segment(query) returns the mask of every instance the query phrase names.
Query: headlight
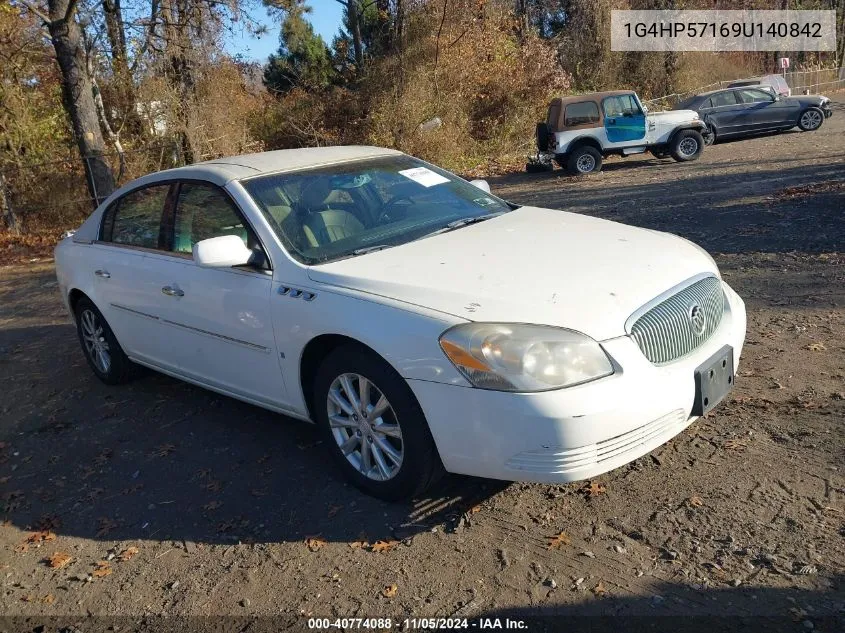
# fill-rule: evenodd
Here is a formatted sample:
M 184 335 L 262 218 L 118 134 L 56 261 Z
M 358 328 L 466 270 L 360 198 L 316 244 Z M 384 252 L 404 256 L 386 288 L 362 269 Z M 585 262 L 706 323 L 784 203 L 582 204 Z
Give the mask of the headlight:
M 613 374 L 613 367 L 608 357 L 596 341 L 576 331 L 546 326 L 498 323 L 469 323 L 455 326 L 441 335 L 439 341 L 444 353 L 473 386 L 483 389 L 526 392 L 547 390 L 575 385 Z

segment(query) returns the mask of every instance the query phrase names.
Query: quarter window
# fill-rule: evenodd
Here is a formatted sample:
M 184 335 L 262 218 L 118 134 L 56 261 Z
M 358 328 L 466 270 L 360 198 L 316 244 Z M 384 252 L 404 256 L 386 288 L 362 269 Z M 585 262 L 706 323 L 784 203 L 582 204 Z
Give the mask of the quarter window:
M 194 244 L 205 239 L 227 235 L 237 235 L 243 239 L 244 244 L 251 247 L 254 243 L 242 218 L 228 197 L 220 190 L 211 186 L 184 182 L 180 187 L 175 216 L 173 250 L 180 253 L 191 253 Z
M 599 121 L 599 112 L 598 107 L 595 102 L 590 101 L 588 102 L 575 103 L 567 105 L 565 111 L 565 127 L 596 123 Z
M 169 190 L 169 184 L 148 187 L 130 192 L 107 209 L 102 228 L 101 239 L 113 243 L 153 249 L 162 248 L 161 224 L 162 216 Z

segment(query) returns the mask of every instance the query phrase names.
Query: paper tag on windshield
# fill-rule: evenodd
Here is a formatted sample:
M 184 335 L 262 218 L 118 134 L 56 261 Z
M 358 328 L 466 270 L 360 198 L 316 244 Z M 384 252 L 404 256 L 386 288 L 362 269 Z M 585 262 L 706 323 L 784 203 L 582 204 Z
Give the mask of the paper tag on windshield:
M 399 171 L 398 173 L 412 180 L 425 187 L 429 187 L 444 183 L 449 182 L 448 178 L 444 177 L 429 169 L 424 167 L 420 167 L 411 169 Z

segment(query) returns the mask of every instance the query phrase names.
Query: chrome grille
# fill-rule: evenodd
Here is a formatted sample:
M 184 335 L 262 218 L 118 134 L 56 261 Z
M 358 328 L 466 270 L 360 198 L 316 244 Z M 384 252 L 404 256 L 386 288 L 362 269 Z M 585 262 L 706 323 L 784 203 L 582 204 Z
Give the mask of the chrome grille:
M 719 326 L 723 315 L 725 298 L 719 279 L 712 277 L 707 277 L 694 283 L 652 307 L 635 321 L 631 329 L 631 335 L 650 362 L 657 364 L 664 364 L 685 356 L 703 344 Z

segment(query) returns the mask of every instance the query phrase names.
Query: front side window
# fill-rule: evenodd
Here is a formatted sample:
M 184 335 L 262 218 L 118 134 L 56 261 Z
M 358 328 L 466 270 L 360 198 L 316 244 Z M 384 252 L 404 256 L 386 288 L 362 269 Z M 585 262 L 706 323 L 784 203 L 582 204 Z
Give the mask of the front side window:
M 774 101 L 774 97 L 772 93 L 761 89 L 744 89 L 739 91 L 741 98 L 744 103 L 772 102 Z
M 717 107 L 733 105 L 737 105 L 737 99 L 734 91 L 728 91 L 716 94 L 711 97 L 712 106 Z
M 603 102 L 604 115 L 607 117 L 632 116 L 642 114 L 641 110 L 638 104 L 634 99 L 632 95 L 619 95 L 605 98 Z
M 154 249 L 162 248 L 161 220 L 170 187 L 170 184 L 147 187 L 130 192 L 111 205 L 105 214 L 101 232 L 101 240 L 118 244 Z
M 445 171 L 408 156 L 399 155 L 360 160 L 317 169 L 255 177 L 242 182 L 293 258 L 305 264 L 313 265 L 364 253 L 374 249 L 387 248 L 424 238 L 438 232 L 456 229 L 466 224 L 486 219 L 511 210 L 511 205 Z
M 567 105 L 565 111 L 565 127 L 587 124 L 597 123 L 599 120 L 599 112 L 597 104 L 592 101 L 587 102 L 575 103 Z
M 192 253 L 193 245 L 202 240 L 225 235 L 236 235 L 242 238 L 245 245 L 251 246 L 247 228 L 230 199 L 220 190 L 213 186 L 191 183 L 184 183 L 180 186 L 175 215 L 173 245 L 173 251 L 181 253 Z

